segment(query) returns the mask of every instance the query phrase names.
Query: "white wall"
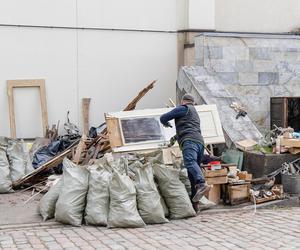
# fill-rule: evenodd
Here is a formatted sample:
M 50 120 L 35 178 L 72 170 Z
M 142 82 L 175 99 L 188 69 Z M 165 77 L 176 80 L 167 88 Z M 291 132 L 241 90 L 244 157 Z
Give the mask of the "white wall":
M 6 80 L 15 79 L 35 79 L 42 78 L 46 80 L 46 85 L 49 123 L 64 123 L 67 110 L 71 110 L 71 120 L 81 126 L 81 97 L 92 97 L 91 110 L 91 125 L 99 125 L 104 119 L 104 112 L 120 110 L 151 80 L 158 79 L 157 85 L 140 103 L 139 108 L 152 107 L 163 107 L 169 97 L 175 99 L 175 84 L 177 76 L 177 33 L 126 31 L 114 31 L 32 27 L 6 27 L 0 26 L 0 108 L 0 135 L 8 136 L 10 134 L 6 88 Z M 129 1 L 119 0 L 46 0 L 42 1 L 38 0 L 19 1 L 15 0 L 0 0 L 0 24 L 29 25 L 38 25 L 114 29 L 141 29 L 165 31 L 175 31 L 178 24 L 176 1 L 170 0 L 159 1 L 133 0 Z M 16 92 L 17 136 L 22 137 L 33 137 L 41 134 L 41 128 L 39 116 L 41 111 L 33 105 L 37 98 L 37 92 Z M 29 102 L 31 96 L 35 101 Z
M 189 29 L 215 29 L 215 0 L 189 0 L 189 16 L 188 14 L 189 22 Z
M 219 31 L 231 31 L 254 32 L 288 32 L 295 28 L 300 27 L 300 0 L 216 0 L 216 10 L 215 14 L 216 18 L 216 29 Z

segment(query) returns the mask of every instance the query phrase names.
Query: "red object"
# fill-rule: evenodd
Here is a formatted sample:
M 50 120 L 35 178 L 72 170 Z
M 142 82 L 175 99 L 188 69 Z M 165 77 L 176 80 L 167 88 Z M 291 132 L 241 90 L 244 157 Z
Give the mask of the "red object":
M 221 162 L 219 161 L 211 161 L 213 162 L 209 162 L 208 165 L 211 165 L 207 168 L 210 170 L 211 170 L 213 166 L 221 166 Z

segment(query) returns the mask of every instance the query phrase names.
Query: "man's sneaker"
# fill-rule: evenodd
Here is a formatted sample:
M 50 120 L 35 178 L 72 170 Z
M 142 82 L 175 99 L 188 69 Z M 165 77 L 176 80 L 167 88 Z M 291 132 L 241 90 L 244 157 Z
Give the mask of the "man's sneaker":
M 210 190 L 211 187 L 210 186 L 206 184 L 202 184 L 202 185 L 197 184 L 195 187 L 196 189 L 196 193 L 194 197 L 192 199 L 193 202 L 197 202 L 201 200 L 200 199 L 204 196 L 203 195 L 207 194 Z

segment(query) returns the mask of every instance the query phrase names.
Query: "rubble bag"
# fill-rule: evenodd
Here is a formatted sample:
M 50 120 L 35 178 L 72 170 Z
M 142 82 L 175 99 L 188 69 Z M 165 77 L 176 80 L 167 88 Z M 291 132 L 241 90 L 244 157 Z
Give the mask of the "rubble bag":
M 92 225 L 98 225 L 107 226 L 108 213 L 109 209 L 109 186 L 111 178 L 112 173 L 101 165 L 93 165 L 89 167 L 90 176 L 89 174 L 89 188 L 87 196 L 87 204 L 85 210 L 85 223 Z
M 4 145 L 0 144 L 0 193 L 6 193 L 13 192 L 12 187 L 12 183 L 10 175 L 10 171 L 9 164 L 6 154 L 6 148 Z
M 160 191 L 169 209 L 170 217 L 172 219 L 180 219 L 189 217 L 196 216 L 196 214 L 192 206 L 189 196 L 183 183 L 179 180 L 180 170 L 172 168 L 168 168 L 161 164 L 154 164 L 153 168 L 154 170 L 154 174 L 157 179 Z
M 60 193 L 62 188 L 62 181 L 60 178 L 56 183 L 56 184 L 51 187 L 50 188 L 48 192 L 41 198 L 39 205 L 39 212 L 43 218 L 44 221 L 54 218 L 55 212 L 55 207 Z
M 163 208 L 161 203 L 161 199 L 155 184 L 154 179 L 152 165 L 150 164 L 143 164 L 137 161 L 129 167 L 134 172 L 135 176 L 134 182 L 137 192 L 137 203 L 138 211 L 143 220 L 147 224 L 152 224 L 165 223 L 169 222 L 165 217 Z
M 69 159 L 65 158 L 63 161 L 63 166 L 62 187 L 57 203 L 56 202 L 55 217 L 56 221 L 66 224 L 70 224 L 75 226 L 79 226 L 82 224 L 83 214 L 85 206 L 86 201 L 86 197 L 88 189 L 88 183 L 89 171 L 85 167 L 79 166 L 70 161 Z
M 26 169 L 27 161 L 25 158 L 24 149 L 23 144 L 24 142 L 17 140 L 9 139 L 8 143 L 7 152 L 8 158 L 10 165 L 10 171 L 11 179 L 13 183 L 17 181 L 23 177 L 26 173 Z
M 134 184 L 130 178 L 126 175 L 122 175 L 116 171 L 114 171 L 110 185 L 109 189 L 110 193 L 110 207 L 108 219 L 108 228 L 119 227 L 123 228 L 130 227 L 130 228 L 137 227 L 144 227 L 145 224 L 139 214 L 137 209 L 136 196 L 136 192 Z

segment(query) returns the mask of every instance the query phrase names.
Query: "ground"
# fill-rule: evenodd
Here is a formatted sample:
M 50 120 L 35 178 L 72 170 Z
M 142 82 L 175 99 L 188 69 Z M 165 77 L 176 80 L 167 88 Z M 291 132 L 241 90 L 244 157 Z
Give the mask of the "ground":
M 72 227 L 54 223 L 38 224 L 31 224 L 0 226 L 0 246 L 4 249 L 131 249 L 181 249 L 269 249 L 300 249 L 300 207 L 295 208 L 269 209 L 262 209 L 253 214 L 254 210 L 236 210 L 220 213 L 202 213 L 196 217 L 190 219 L 171 221 L 170 223 L 161 225 L 150 225 L 144 228 L 134 229 L 108 229 L 101 227 L 81 226 L 83 227 Z

